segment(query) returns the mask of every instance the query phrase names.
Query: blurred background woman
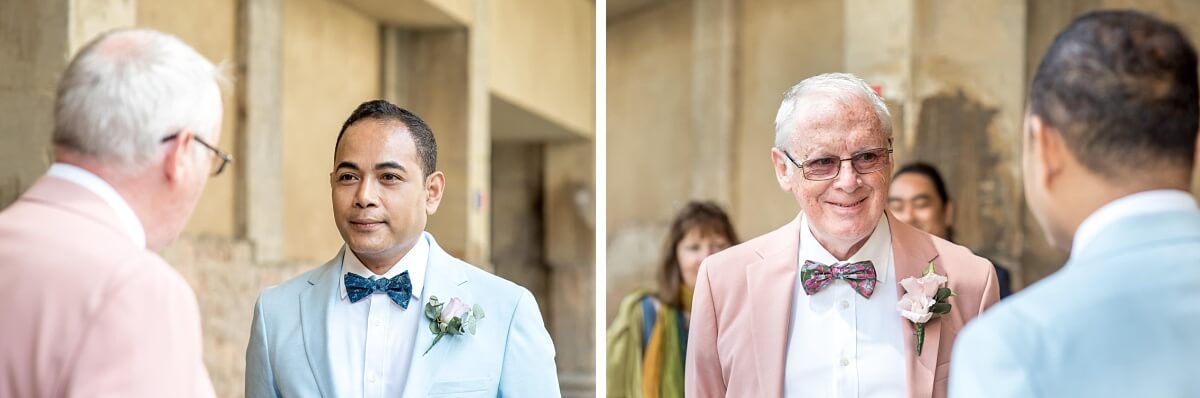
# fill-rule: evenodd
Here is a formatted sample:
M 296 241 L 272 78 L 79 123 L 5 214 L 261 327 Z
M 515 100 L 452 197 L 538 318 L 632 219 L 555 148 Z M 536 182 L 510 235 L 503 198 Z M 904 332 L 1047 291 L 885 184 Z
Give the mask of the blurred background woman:
M 609 397 L 623 397 L 664 398 L 683 397 L 683 367 L 692 295 L 701 262 L 704 258 L 739 242 L 734 229 L 725 211 L 715 203 L 692 201 L 680 210 L 671 224 L 659 265 L 657 290 L 651 293 L 640 289 L 625 297 L 620 304 L 618 313 L 607 331 L 607 393 Z

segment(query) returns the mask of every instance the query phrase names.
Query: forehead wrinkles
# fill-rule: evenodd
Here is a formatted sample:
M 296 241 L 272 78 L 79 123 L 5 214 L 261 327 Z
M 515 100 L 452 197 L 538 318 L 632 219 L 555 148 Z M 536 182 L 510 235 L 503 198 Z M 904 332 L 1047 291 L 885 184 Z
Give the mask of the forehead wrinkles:
M 877 146 L 883 140 L 880 122 L 872 106 L 864 100 L 854 95 L 838 95 L 831 93 L 814 93 L 804 96 L 799 100 L 796 118 L 796 130 L 793 136 L 793 146 L 800 149 L 806 153 L 816 149 L 833 150 L 847 148 L 854 150 L 861 146 Z

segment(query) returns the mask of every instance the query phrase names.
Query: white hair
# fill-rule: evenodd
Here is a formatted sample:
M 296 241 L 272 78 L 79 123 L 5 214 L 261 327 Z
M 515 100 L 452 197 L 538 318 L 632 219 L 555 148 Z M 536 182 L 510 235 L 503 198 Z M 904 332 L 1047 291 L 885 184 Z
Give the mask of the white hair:
M 853 74 L 845 73 L 827 73 L 808 78 L 791 87 L 786 93 L 777 114 L 775 121 L 775 146 L 784 149 L 791 140 L 795 124 L 794 115 L 798 104 L 798 100 L 803 94 L 816 91 L 827 92 L 840 96 L 857 96 L 868 101 L 872 106 L 880 122 L 885 138 L 890 138 L 892 134 L 892 126 L 890 114 L 882 98 L 862 80 Z
M 75 56 L 64 72 L 57 88 L 53 144 L 100 161 L 120 172 L 130 172 L 154 159 L 159 152 L 163 138 L 186 129 L 203 138 L 212 139 L 218 131 L 222 109 L 220 84 L 225 82 L 221 70 L 175 36 L 148 29 L 124 29 L 106 32 L 89 43 Z

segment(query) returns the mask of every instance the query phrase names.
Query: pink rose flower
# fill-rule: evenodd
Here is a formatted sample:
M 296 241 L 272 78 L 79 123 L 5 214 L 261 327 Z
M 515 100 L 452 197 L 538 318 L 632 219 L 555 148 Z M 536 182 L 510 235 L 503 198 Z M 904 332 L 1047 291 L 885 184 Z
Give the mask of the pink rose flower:
M 930 273 L 918 279 L 912 277 L 906 278 L 900 282 L 907 294 L 914 294 L 921 295 L 927 298 L 931 301 L 940 287 L 947 282 L 948 278 L 934 273 Z
M 932 297 L 927 297 L 919 292 L 908 291 L 900 300 L 897 305 L 897 308 L 903 317 L 917 324 L 928 322 L 932 318 L 933 314 L 930 309 L 935 303 Z
M 444 323 L 448 323 L 452 319 L 461 316 L 470 310 L 470 308 L 463 301 L 456 297 L 450 300 L 443 308 L 440 315 L 439 320 Z

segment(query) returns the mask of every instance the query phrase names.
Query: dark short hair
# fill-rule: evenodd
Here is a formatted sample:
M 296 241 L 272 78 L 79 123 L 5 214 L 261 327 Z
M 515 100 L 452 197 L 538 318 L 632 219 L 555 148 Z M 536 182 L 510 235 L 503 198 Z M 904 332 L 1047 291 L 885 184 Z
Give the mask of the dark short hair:
M 1194 160 L 1200 112 L 1196 53 L 1189 41 L 1177 27 L 1139 11 L 1093 11 L 1081 16 L 1057 36 L 1041 60 L 1034 76 L 1030 96 L 1030 110 L 1048 126 L 1060 132 L 1073 155 L 1090 170 L 1106 177 L 1126 176 L 1132 172 L 1145 172 L 1164 165 L 1191 167 Z
M 428 176 L 436 170 L 437 152 L 437 145 L 430 127 L 417 115 L 403 108 L 399 107 L 384 100 L 371 100 L 363 103 L 356 108 L 342 126 L 335 144 L 335 151 L 347 129 L 352 125 L 362 120 L 367 119 L 382 121 L 399 121 L 406 127 L 414 142 L 423 170 L 423 176 Z
M 928 163 L 920 162 L 914 162 L 903 166 L 896 171 L 893 176 L 893 180 L 901 175 L 911 173 L 921 175 L 927 177 L 933 184 L 937 194 L 941 200 L 943 204 L 950 203 L 950 198 L 946 189 L 944 181 L 936 168 Z
M 726 239 L 732 246 L 739 243 L 736 232 L 726 212 L 716 203 L 708 201 L 690 201 L 675 216 L 670 226 L 659 265 L 657 298 L 666 305 L 676 308 L 680 308 L 682 304 L 680 297 L 681 288 L 684 284 L 676 249 L 678 245 L 691 230 L 699 228 L 703 235 L 715 234 Z

